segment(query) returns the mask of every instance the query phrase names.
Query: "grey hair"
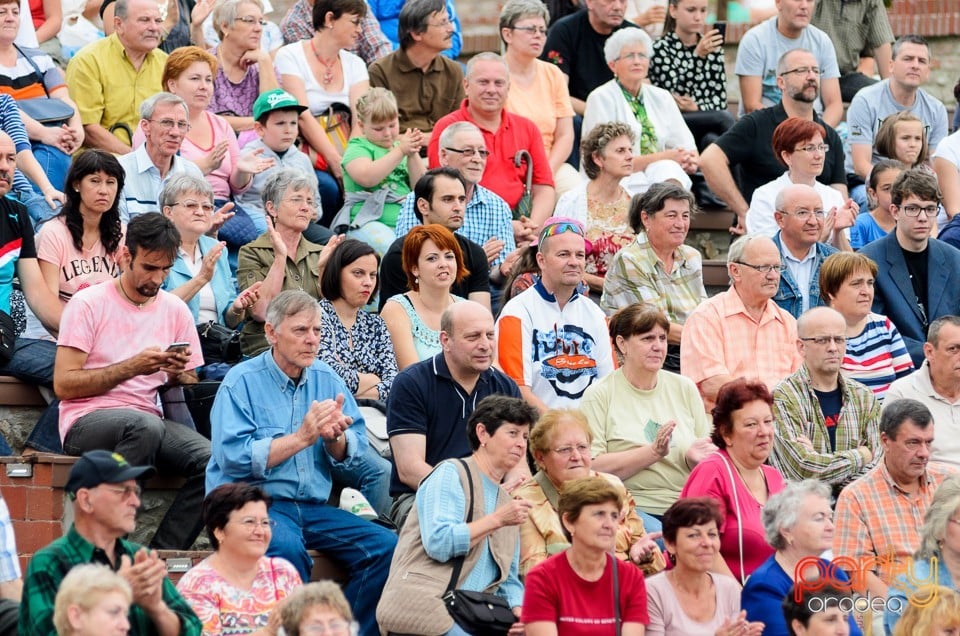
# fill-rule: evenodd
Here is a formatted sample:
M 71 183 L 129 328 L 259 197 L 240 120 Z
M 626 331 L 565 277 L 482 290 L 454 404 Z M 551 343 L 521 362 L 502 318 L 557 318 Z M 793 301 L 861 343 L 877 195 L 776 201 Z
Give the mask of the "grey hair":
M 407 0 L 402 6 L 398 20 L 398 40 L 400 48 L 405 50 L 414 44 L 413 34 L 420 34 L 425 32 L 429 26 L 428 19 L 434 13 L 447 13 L 445 0 Z
M 66 634 L 70 632 L 67 612 L 70 605 L 76 605 L 85 610 L 89 610 L 107 593 L 120 592 L 129 604 L 133 601 L 133 594 L 130 584 L 121 576 L 105 565 L 90 563 L 73 566 L 62 581 L 56 594 L 53 619 L 57 634 Z
M 281 168 L 273 172 L 268 176 L 263 188 L 261 197 L 264 207 L 269 202 L 277 206 L 288 190 L 306 190 L 313 192 L 315 188 L 315 184 L 305 172 L 295 168 Z
M 468 121 L 460 121 L 451 124 L 444 129 L 440 136 L 439 141 L 440 147 L 446 147 L 452 145 L 454 137 L 462 132 L 476 132 L 482 136 L 482 133 L 476 125 Z
M 224 37 L 224 27 L 232 24 L 237 20 L 240 7 L 244 4 L 252 4 L 258 7 L 262 13 L 264 10 L 261 0 L 220 0 L 216 5 L 213 12 L 213 25 L 218 37 L 222 40 Z
M 174 205 L 179 198 L 184 195 L 190 193 L 196 193 L 207 199 L 211 202 L 214 200 L 214 193 L 211 185 L 204 179 L 188 173 L 182 173 L 173 176 L 164 184 L 159 196 L 159 204 L 161 208 Z
M 776 70 L 777 76 L 781 75 L 788 70 L 787 63 L 788 58 L 794 54 L 799 52 L 814 55 L 811 51 L 807 49 L 798 47 L 798 48 L 791 49 L 782 54 L 778 60 Z
M 892 47 L 892 59 L 896 60 L 904 44 L 913 44 L 926 47 L 928 52 L 928 56 L 931 55 L 931 51 L 929 43 L 924 37 L 914 34 L 908 34 L 897 38 Z
M 941 557 L 940 542 L 944 539 L 951 519 L 960 508 L 960 475 L 951 475 L 945 479 L 936 490 L 934 497 L 926 513 L 924 523 L 920 532 L 920 545 L 914 556 L 918 559 L 929 560 L 933 557 Z
M 829 486 L 815 479 L 806 479 L 799 482 L 788 482 L 783 490 L 769 498 L 762 510 L 761 516 L 767 543 L 777 551 L 787 548 L 787 542 L 781 533 L 781 529 L 791 529 L 797 522 L 802 502 L 807 496 L 816 496 L 830 502 L 831 491 Z
M 157 107 L 162 104 L 170 104 L 182 106 L 188 119 L 189 117 L 189 108 L 184 99 L 172 93 L 161 91 L 149 97 L 142 102 L 139 111 L 141 119 L 150 120 L 153 116 Z
M 508 83 L 510 77 L 509 68 L 505 59 L 500 55 L 496 53 L 487 51 L 488 52 L 482 52 L 474 56 L 467 62 L 465 74 L 465 78 L 469 80 L 477 64 L 482 61 L 492 61 L 501 63 L 505 70 Z
M 129 0 L 117 0 L 114 4 L 114 16 L 122 20 L 126 19 L 128 15 L 128 10 Z
M 926 341 L 935 347 L 939 347 L 939 334 L 944 325 L 949 324 L 955 327 L 960 327 L 960 316 L 954 315 L 944 315 L 931 322 L 929 326 Z
M 920 401 L 909 398 L 903 398 L 890 401 L 886 401 L 883 408 L 879 425 L 879 432 L 895 440 L 899 429 L 906 420 L 910 420 L 921 429 L 926 429 L 932 422 L 932 414 L 928 407 Z
M 648 56 L 652 55 L 653 49 L 653 43 L 651 37 L 642 29 L 631 27 L 616 30 L 609 38 L 604 45 L 604 54 L 606 62 L 610 64 L 617 60 L 620 56 L 622 49 L 629 45 L 640 43 L 644 46 L 645 51 Z
M 513 28 L 516 23 L 525 18 L 538 17 L 543 19 L 546 25 L 550 23 L 550 15 L 548 10 L 544 3 L 539 0 L 509 0 L 504 4 L 499 17 L 498 32 L 501 38 L 504 43 L 502 32 L 504 28 Z
M 287 290 L 278 294 L 268 305 L 265 317 L 265 323 L 272 325 L 275 329 L 287 318 L 306 311 L 313 311 L 315 316 L 319 316 L 321 309 L 316 299 L 302 290 Z
M 749 244 L 756 240 L 765 239 L 770 239 L 766 236 L 761 234 L 744 234 L 731 243 L 728 252 L 727 258 L 728 274 L 730 264 L 741 262 L 745 251 Z M 731 274 L 730 279 L 731 284 L 734 282 Z

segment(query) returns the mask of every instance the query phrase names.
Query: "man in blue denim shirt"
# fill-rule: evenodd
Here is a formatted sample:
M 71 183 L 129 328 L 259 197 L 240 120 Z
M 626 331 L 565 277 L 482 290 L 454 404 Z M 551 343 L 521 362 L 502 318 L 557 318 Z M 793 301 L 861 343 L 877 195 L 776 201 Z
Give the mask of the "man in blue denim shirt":
M 375 608 L 387 576 L 396 539 L 392 532 L 328 504 L 333 481 L 358 488 L 376 508 L 379 500 L 387 500 L 390 464 L 370 449 L 366 436 L 364 422 L 350 391 L 328 365 L 318 359 L 322 315 L 315 299 L 304 292 L 295 290 L 279 293 L 267 308 L 265 330 L 271 349 L 236 366 L 225 376 L 212 410 L 212 456 L 207 469 L 206 492 L 225 482 L 244 481 L 261 487 L 272 497 L 271 516 L 276 522 L 268 554 L 285 558 L 295 565 L 305 581 L 309 579 L 313 563 L 306 550 L 319 549 L 341 562 L 351 576 L 344 591 L 365 636 L 378 634 L 375 618 Z

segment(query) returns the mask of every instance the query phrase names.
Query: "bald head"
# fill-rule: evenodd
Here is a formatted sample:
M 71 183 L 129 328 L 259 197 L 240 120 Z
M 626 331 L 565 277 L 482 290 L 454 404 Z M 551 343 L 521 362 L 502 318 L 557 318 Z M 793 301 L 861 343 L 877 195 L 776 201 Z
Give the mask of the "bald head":
M 15 145 L 12 139 L 7 133 L 0 131 L 0 196 L 4 196 L 11 191 L 13 182 L 13 176 L 16 165 L 16 150 Z
M 824 381 L 834 383 L 839 375 L 846 348 L 846 321 L 842 314 L 829 307 L 817 307 L 809 310 L 801 315 L 797 322 L 798 336 L 798 348 L 804 360 L 804 364 L 814 381 L 819 384 L 818 389 L 824 390 Z
M 440 337 L 443 355 L 452 376 L 463 386 L 468 386 L 492 366 L 495 338 L 495 328 L 492 314 L 485 306 L 473 301 L 464 301 L 450 306 L 441 316 L 441 332 Z
M 479 303 L 473 301 L 468 300 L 450 305 L 441 316 L 440 331 L 452 336 L 462 324 L 466 322 L 489 319 L 492 325 L 494 319 L 489 309 Z
M 824 214 L 821 197 L 813 187 L 801 184 L 793 184 L 778 192 L 775 203 L 775 219 L 780 229 L 783 242 L 798 257 L 819 240 L 823 228 Z
M 797 321 L 797 326 L 798 336 L 802 338 L 807 337 L 812 337 L 818 335 L 817 330 L 827 326 L 846 330 L 846 321 L 842 314 L 832 308 L 824 306 L 812 308 L 802 314 Z

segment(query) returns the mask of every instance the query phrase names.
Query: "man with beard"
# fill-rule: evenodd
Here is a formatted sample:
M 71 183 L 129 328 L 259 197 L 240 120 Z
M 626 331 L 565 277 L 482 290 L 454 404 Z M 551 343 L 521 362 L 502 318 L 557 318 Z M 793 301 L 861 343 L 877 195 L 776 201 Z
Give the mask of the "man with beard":
M 541 276 L 532 286 L 510 300 L 504 307 L 497 323 L 497 365 L 517 383 L 524 399 L 542 413 L 550 408 L 575 408 L 588 387 L 614 370 L 613 352 L 604 313 L 594 302 L 578 291 L 585 269 L 585 233 L 582 224 L 575 220 L 563 217 L 550 217 L 539 234 L 537 260 Z
M 60 433 L 65 453 L 78 456 L 92 449 L 108 449 L 120 454 L 134 465 L 153 465 L 164 475 L 181 476 L 186 479 L 151 542 L 151 547 L 165 549 L 189 549 L 201 529 L 205 470 L 210 454 L 210 442 L 192 428 L 164 418 L 157 399 L 161 386 L 197 383 L 196 368 L 203 364 L 196 327 L 186 303 L 160 288 L 172 266 L 181 238 L 171 221 L 157 212 L 139 215 L 129 223 L 119 260 L 122 272 L 118 279 L 78 291 L 63 311 L 54 372 L 54 389 L 60 400 Z
M 759 235 L 746 235 L 734 241 L 728 252 L 727 265 L 732 287 L 714 296 L 698 306 L 685 322 L 681 344 L 681 373 L 697 383 L 707 411 L 712 411 L 719 388 L 738 377 L 755 378 L 763 382 L 772 390 L 779 382 L 799 368 L 801 357 L 796 347 L 797 337 L 796 319 L 772 301 L 778 290 L 782 265 L 780 252 L 773 240 Z
M 773 133 L 777 126 L 791 116 L 814 121 L 823 126 L 826 132 L 825 144 L 830 147 L 826 154 L 824 169 L 817 180 L 836 189 L 846 198 L 847 193 L 842 142 L 835 130 L 824 122 L 814 111 L 813 105 L 819 94 L 820 83 L 819 70 L 815 55 L 804 49 L 794 49 L 781 56 L 777 66 L 777 84 L 782 92 L 781 102 L 777 105 L 752 112 L 745 116 L 701 154 L 701 169 L 710 188 L 737 214 L 738 224 L 735 233 L 745 233 L 746 215 L 754 190 L 764 184 L 774 180 L 783 174 L 784 168 L 774 155 L 771 145 Z M 734 178 L 734 170 L 738 171 L 738 177 Z

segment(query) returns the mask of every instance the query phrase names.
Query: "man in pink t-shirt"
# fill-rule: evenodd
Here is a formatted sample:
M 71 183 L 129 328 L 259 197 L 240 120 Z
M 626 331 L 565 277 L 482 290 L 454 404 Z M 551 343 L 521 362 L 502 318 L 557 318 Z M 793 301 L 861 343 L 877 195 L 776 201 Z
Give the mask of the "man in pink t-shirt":
M 65 453 L 78 456 L 92 449 L 106 449 L 122 454 L 133 465 L 155 465 L 162 474 L 183 476 L 186 480 L 150 543 L 152 548 L 189 549 L 203 525 L 200 509 L 204 493 L 205 468 L 210 455 L 210 442 L 190 427 L 163 418 L 157 391 L 164 386 L 197 382 L 196 368 L 203 364 L 197 331 L 188 307 L 177 297 L 160 289 L 174 261 L 181 240 L 178 232 L 171 222 L 159 213 L 147 213 L 134 218 L 129 224 L 119 260 L 122 272 L 120 277 L 77 292 L 63 311 L 54 372 L 54 389 L 60 400 L 60 433 Z

